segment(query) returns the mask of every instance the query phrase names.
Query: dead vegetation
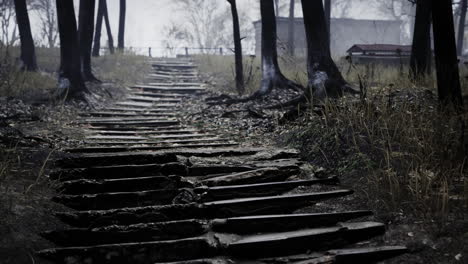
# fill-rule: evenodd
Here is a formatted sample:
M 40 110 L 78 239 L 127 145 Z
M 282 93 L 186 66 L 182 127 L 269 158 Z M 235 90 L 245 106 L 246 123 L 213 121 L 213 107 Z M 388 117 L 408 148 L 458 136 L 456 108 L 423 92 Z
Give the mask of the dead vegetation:
M 434 244 L 419 241 L 421 250 L 428 247 L 427 260 L 433 257 L 445 263 L 438 249 L 443 247 L 446 253 L 456 255 L 464 250 L 462 245 L 466 239 L 468 196 L 468 186 L 466 126 L 468 117 L 465 112 L 459 114 L 441 109 L 437 96 L 434 77 L 429 77 L 415 84 L 408 78 L 408 69 L 404 66 L 358 65 L 352 66 L 344 60 L 337 63 L 345 78 L 359 88 L 359 79 L 366 93 L 364 97 L 350 96 L 337 100 L 329 100 L 321 107 L 311 107 L 301 110 L 298 119 L 288 121 L 264 108 L 272 103 L 265 99 L 237 106 L 237 112 L 242 112 L 242 108 L 253 111 L 263 111 L 265 115 L 249 125 L 258 127 L 249 129 L 249 136 L 265 143 L 265 132 L 279 145 L 289 145 L 300 150 L 303 158 L 322 168 L 325 175 L 338 175 L 343 184 L 357 191 L 359 195 L 351 202 L 368 205 L 377 213 L 377 217 L 390 224 L 390 228 L 399 230 L 390 234 L 407 232 L 402 235 L 415 240 L 412 230 L 419 229 L 429 234 Z M 234 72 L 221 67 L 222 57 L 212 58 L 203 57 L 198 63 L 210 63 L 199 68 L 205 73 L 214 70 L 215 74 L 211 78 L 216 85 L 212 89 L 218 93 L 234 92 Z M 297 80 L 307 80 L 300 61 L 290 69 L 283 58 L 283 71 Z M 245 122 L 236 125 L 231 115 L 229 120 L 217 119 L 233 127 L 240 126 Z M 247 85 L 247 91 L 254 91 L 259 84 L 253 82 Z M 467 83 L 464 77 L 461 82 L 466 93 Z M 233 106 L 228 106 L 226 111 L 233 112 Z M 260 73 L 250 79 L 260 79 Z M 389 238 L 398 240 L 406 238 L 398 238 Z
M 21 70 L 21 66 L 18 59 L 19 55 L 19 47 L 0 47 L 0 96 L 13 97 L 26 99 L 31 98 L 45 97 L 50 99 L 57 86 L 57 72 L 59 68 L 60 56 L 60 50 L 56 48 L 37 48 L 38 72 L 29 72 Z M 108 54 L 93 59 L 93 65 L 96 75 L 105 82 L 111 81 L 119 87 L 141 80 L 146 72 L 147 67 L 142 63 L 146 58 L 129 52 L 124 53 L 126 54 L 118 53 L 112 55 Z

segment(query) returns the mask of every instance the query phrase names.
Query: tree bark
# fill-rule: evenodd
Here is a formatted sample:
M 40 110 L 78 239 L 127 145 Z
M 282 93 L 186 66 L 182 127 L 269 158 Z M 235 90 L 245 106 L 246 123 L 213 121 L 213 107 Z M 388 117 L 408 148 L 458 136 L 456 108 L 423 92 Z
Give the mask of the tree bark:
M 327 31 L 327 37 L 329 45 L 330 45 L 331 41 L 331 29 L 330 31 L 331 23 L 331 0 L 325 0 L 324 4 L 325 4 L 324 10 L 325 10 L 326 25 Z
M 118 48 L 120 52 L 123 52 L 124 50 L 125 44 L 124 46 L 125 34 L 125 28 L 126 8 L 126 0 L 120 0 L 120 8 L 119 23 L 118 42 Z
M 295 83 L 289 80 L 281 73 L 278 62 L 277 49 L 277 45 L 276 41 L 277 39 L 276 22 L 274 10 L 274 4 L 273 0 L 262 0 L 260 3 L 261 15 L 262 19 L 261 23 L 262 27 L 262 76 L 261 87 L 253 96 L 262 96 L 270 92 L 275 87 L 290 87 L 296 89 L 300 89 L 301 87 Z
M 307 59 L 307 64 L 309 80 L 309 87 L 308 91 L 312 92 L 314 97 L 320 100 L 330 96 L 331 97 L 335 97 L 342 96 L 344 92 L 356 92 L 351 89 L 343 78 L 340 72 L 331 57 L 330 52 L 330 47 L 327 36 L 328 35 L 324 9 L 322 1 L 316 1 L 302 0 L 303 11 L 306 34 L 308 52 Z
M 288 35 L 288 47 L 289 55 L 292 57 L 296 56 L 295 55 L 295 0 L 290 0 L 289 15 Z
M 98 79 L 94 76 L 92 72 L 91 59 L 91 53 L 93 41 L 94 29 L 94 20 L 95 4 L 95 0 L 80 0 L 79 19 L 79 30 L 80 52 L 81 58 L 82 74 L 85 81 L 98 81 Z
M 36 57 L 34 43 L 32 36 L 30 22 L 27 9 L 26 0 L 14 0 L 16 15 L 19 30 L 21 45 L 21 59 L 23 63 L 23 69 L 29 71 L 37 71 L 37 66 Z
M 410 75 L 414 80 L 418 80 L 422 78 L 427 74 L 431 73 L 432 56 L 431 39 L 431 20 L 432 6 L 431 1 L 423 0 L 418 0 L 416 8 L 416 15 L 413 38 L 411 58 L 410 59 Z
M 452 7 L 452 0 L 432 0 L 433 9 L 433 24 L 434 42 L 437 77 L 438 92 L 439 100 L 444 104 L 452 104 L 457 107 L 463 106 L 459 76 L 459 72 L 455 37 Z
M 239 18 L 237 9 L 236 0 L 228 0 L 231 6 L 231 9 L 233 21 L 233 31 L 235 51 L 235 57 L 236 79 L 236 87 L 239 94 L 244 94 L 244 76 L 243 69 L 242 46 L 240 33 Z
M 56 0 L 57 14 L 59 29 L 61 60 L 59 74 L 59 92 L 61 96 L 66 94 L 68 98 L 73 97 L 80 97 L 88 91 L 84 83 L 81 73 L 81 66 L 80 51 L 78 36 L 77 25 L 75 15 L 73 0 Z
M 466 17 L 468 5 L 468 0 L 461 0 L 460 4 L 461 6 L 460 11 L 460 15 L 458 28 L 457 47 L 457 52 L 458 56 L 462 56 L 463 54 L 464 41 L 465 29 Z
M 102 25 L 104 16 L 104 12 L 105 0 L 98 0 L 98 7 L 95 32 L 94 40 L 94 44 L 92 52 L 92 56 L 96 57 L 100 56 L 100 46 L 101 48 L 100 40 L 101 42 Z

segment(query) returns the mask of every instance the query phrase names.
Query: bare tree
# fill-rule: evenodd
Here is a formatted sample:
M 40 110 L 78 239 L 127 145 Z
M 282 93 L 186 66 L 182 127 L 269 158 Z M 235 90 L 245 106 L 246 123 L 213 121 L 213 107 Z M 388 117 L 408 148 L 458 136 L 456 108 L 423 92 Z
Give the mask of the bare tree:
M 307 66 L 309 79 L 308 90 L 313 92 L 313 96 L 318 99 L 323 99 L 327 97 L 335 97 L 342 96 L 344 92 L 356 92 L 349 87 L 347 83 L 343 78 L 341 74 L 330 55 L 330 47 L 327 36 L 328 34 L 324 9 L 322 1 L 316 1 L 302 0 L 302 4 L 306 34 L 308 52 L 307 59 Z
M 41 37 L 46 40 L 47 43 L 50 49 L 51 48 L 55 47 L 58 37 L 58 32 L 56 14 L 56 9 L 55 4 L 53 0 L 34 0 L 31 5 L 31 9 L 37 11 L 39 17 L 41 22 Z
M 94 40 L 94 44 L 92 52 L 92 55 L 96 57 L 100 55 L 101 41 L 102 25 L 103 21 L 105 22 L 106 30 L 108 38 L 108 44 L 110 53 L 113 54 L 114 52 L 114 45 L 113 38 L 111 30 L 110 25 L 107 8 L 107 4 L 106 0 L 99 0 L 97 15 L 96 23 Z
M 59 34 L 60 42 L 61 58 L 59 76 L 59 89 L 58 96 L 66 96 L 70 98 L 74 97 L 84 99 L 84 93 L 88 93 L 88 91 L 81 75 L 81 60 L 77 25 L 75 15 L 73 0 L 56 0 Z
M 2 5 L 0 5 L 0 16 L 1 36 L 0 41 L 3 46 L 9 47 L 15 44 L 19 39 L 17 29 L 17 25 L 15 19 L 16 19 L 14 7 L 14 0 L 3 0 Z
M 95 0 L 81 0 L 79 10 L 79 35 L 80 53 L 81 59 L 82 75 L 85 81 L 90 81 L 99 82 L 99 80 L 94 76 L 92 72 L 91 59 L 91 53 L 93 41 L 94 27 Z
M 37 69 L 36 57 L 34 43 L 32 36 L 30 22 L 26 2 L 26 0 L 15 0 L 15 4 L 16 16 L 17 21 L 20 35 L 21 45 L 21 60 L 23 64 L 23 69 L 30 71 L 36 71 Z
M 255 97 L 262 96 L 270 92 L 274 87 L 282 88 L 286 88 L 288 87 L 298 89 L 302 88 L 297 84 L 287 79 L 282 73 L 279 67 L 277 51 L 277 32 L 273 0 L 263 0 L 260 2 L 262 31 L 261 38 L 262 36 L 262 80 L 260 89 L 252 96 Z
M 462 106 L 463 102 L 461 93 L 461 89 L 459 77 L 459 73 L 455 35 L 454 28 L 452 4 L 452 0 L 432 0 L 433 9 L 433 25 L 434 43 L 437 77 L 438 95 L 441 102 L 445 104 L 452 104 L 456 106 Z
M 288 51 L 290 56 L 293 57 L 295 54 L 295 4 L 296 0 L 290 0 L 289 13 L 288 32 Z
M 122 53 L 123 51 L 125 46 L 124 42 L 125 38 L 125 27 L 126 7 L 126 0 L 120 0 L 119 22 L 118 41 L 118 48 Z
M 397 20 L 403 21 L 402 28 L 401 26 L 402 32 L 402 36 L 407 42 L 410 38 L 410 33 L 407 29 L 411 26 L 411 22 L 413 19 L 413 9 L 414 11 L 413 1 L 405 0 L 375 0 L 372 1 L 381 12 L 385 15 L 392 19 Z
M 241 37 L 240 33 L 239 18 L 237 9 L 236 0 L 228 0 L 231 6 L 232 17 L 233 21 L 233 33 L 235 49 L 235 53 L 236 83 L 236 87 L 239 94 L 244 94 L 244 76 L 243 71 L 242 48 Z
M 432 5 L 431 1 L 423 0 L 417 0 L 416 15 L 413 38 L 412 51 L 410 62 L 410 76 L 415 80 L 421 79 L 426 73 L 430 73 L 432 60 L 431 39 L 430 33 L 431 29 L 431 21 Z
M 463 55 L 464 40 L 465 30 L 466 17 L 468 5 L 468 0 L 460 0 L 460 13 L 458 29 L 457 44 L 457 53 L 459 56 Z
M 222 5 L 222 1 L 188 0 L 175 0 L 173 3 L 175 11 L 180 12 L 185 19 L 172 20 L 170 26 L 165 28 L 166 34 L 166 46 L 170 47 L 177 44 L 181 47 L 188 47 L 201 48 L 201 53 L 207 53 L 210 49 L 217 51 L 219 47 L 225 47 L 230 50 L 234 45 L 233 40 L 233 36 L 231 15 L 231 10 Z M 253 30 L 246 11 L 238 8 L 238 16 L 243 18 L 239 22 L 241 38 L 244 43 L 251 41 L 253 33 Z
M 331 0 L 324 0 L 324 7 L 325 15 L 327 30 L 328 41 L 330 45 L 331 36 L 330 38 L 331 15 L 331 12 L 332 8 L 331 4 Z

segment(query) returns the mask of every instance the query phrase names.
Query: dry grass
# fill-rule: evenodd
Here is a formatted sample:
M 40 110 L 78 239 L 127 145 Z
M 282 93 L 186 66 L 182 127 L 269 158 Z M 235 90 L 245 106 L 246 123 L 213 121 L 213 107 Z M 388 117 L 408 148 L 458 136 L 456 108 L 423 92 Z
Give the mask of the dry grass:
M 199 65 L 199 71 L 209 79 L 213 85 L 213 88 L 222 93 L 236 93 L 235 86 L 235 63 L 234 56 L 208 55 L 198 55 L 194 57 L 195 62 Z M 245 94 L 250 94 L 256 91 L 260 87 L 261 79 L 261 65 L 260 58 L 253 56 L 244 56 L 243 61 L 245 84 Z M 282 57 L 279 61 L 280 66 L 283 71 L 283 74 L 292 80 L 303 85 L 307 84 L 307 73 L 305 70 L 305 61 L 293 59 L 286 57 Z
M 408 78 L 408 67 L 400 65 L 391 67 L 379 65 L 363 66 L 350 66 L 346 61 L 341 61 L 337 64 L 346 79 L 357 87 L 360 77 L 369 92 L 366 100 L 351 98 L 327 102 L 323 115 L 318 116 L 311 111 L 295 124 L 290 123 L 278 129 L 284 141 L 302 150 L 304 158 L 329 169 L 334 173 L 341 175 L 341 179 L 368 198 L 368 205 L 382 214 L 397 214 L 402 211 L 428 221 L 460 217 L 465 217 L 468 204 L 468 187 L 466 163 L 465 126 L 468 116 L 464 114 L 457 115 L 453 113 L 440 110 L 437 99 L 434 74 L 416 85 Z M 234 62 L 232 57 L 214 56 L 200 56 L 195 59 L 200 65 L 200 70 L 204 73 L 214 73 L 214 77 L 221 92 L 235 92 L 234 83 Z M 304 60 L 293 60 L 289 58 L 281 58 L 280 62 L 282 70 L 286 76 L 302 84 L 307 82 Z M 258 58 L 244 58 L 245 69 L 254 68 L 252 77 L 247 73 L 245 78 L 255 80 L 247 83 L 247 90 L 250 94 L 259 87 L 261 75 Z M 462 84 L 466 92 L 467 84 L 466 79 L 462 78 Z M 463 77 L 467 69 L 461 69 Z
M 0 96 L 24 97 L 27 96 L 33 97 L 37 94 L 43 93 L 50 94 L 57 87 L 57 72 L 60 62 L 60 50 L 57 48 L 37 48 L 36 51 L 39 72 L 26 72 L 21 70 L 18 59 L 19 55 L 19 47 L 10 47 L 7 49 L 3 47 L 0 51 Z M 141 80 L 146 72 L 147 68 L 145 64 L 146 57 L 136 55 L 130 52 L 126 52 L 125 54 L 117 53 L 113 55 L 107 55 L 96 58 L 93 58 L 93 67 L 98 78 L 103 80 L 112 82 L 118 85 L 123 85 Z

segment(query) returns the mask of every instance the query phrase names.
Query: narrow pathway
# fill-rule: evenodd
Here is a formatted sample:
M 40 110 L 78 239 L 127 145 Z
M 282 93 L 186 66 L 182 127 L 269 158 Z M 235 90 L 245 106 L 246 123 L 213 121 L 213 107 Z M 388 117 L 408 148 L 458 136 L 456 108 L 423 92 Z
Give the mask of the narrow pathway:
M 69 154 L 57 162 L 58 170 L 50 176 L 60 181 L 59 194 L 54 200 L 75 210 L 71 212 L 56 212 L 56 216 L 69 225 L 70 229 L 50 231 L 42 235 L 56 244 L 57 248 L 41 250 L 39 255 L 58 263 L 205 263 L 368 263 L 405 253 L 405 247 L 379 245 L 375 247 L 364 247 L 362 242 L 383 234 L 385 230 L 384 224 L 367 220 L 373 213 L 367 210 L 311 213 L 296 213 L 299 208 L 310 207 L 321 200 L 332 200 L 351 195 L 353 191 L 340 188 L 337 178 L 315 178 L 301 169 L 302 162 L 295 150 L 246 147 L 214 133 L 203 132 L 194 127 L 182 125 L 176 117 L 176 107 L 184 98 L 196 96 L 204 90 L 199 80 L 196 66 L 184 60 L 159 60 L 152 63 L 152 71 L 146 84 L 131 86 L 127 98 L 103 110 L 83 114 L 77 121 L 87 133 L 85 146 L 67 150 Z

